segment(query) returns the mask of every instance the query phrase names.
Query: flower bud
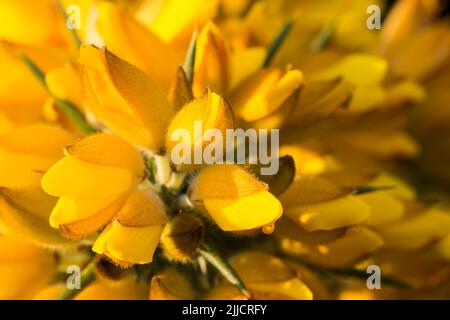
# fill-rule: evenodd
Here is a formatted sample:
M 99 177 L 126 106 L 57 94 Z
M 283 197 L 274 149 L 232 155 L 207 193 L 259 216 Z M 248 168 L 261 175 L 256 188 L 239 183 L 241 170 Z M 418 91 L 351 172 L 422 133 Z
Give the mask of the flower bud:
M 179 262 L 188 262 L 196 253 L 197 248 L 200 246 L 203 238 L 203 231 L 204 227 L 201 220 L 190 213 L 182 212 L 170 221 L 165 227 L 162 234 L 161 242 L 165 253 L 169 258 Z

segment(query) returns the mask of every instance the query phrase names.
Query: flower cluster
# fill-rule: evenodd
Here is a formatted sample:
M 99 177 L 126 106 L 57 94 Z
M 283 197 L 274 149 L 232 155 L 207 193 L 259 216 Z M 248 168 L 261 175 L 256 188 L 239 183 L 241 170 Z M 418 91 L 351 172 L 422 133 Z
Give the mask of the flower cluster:
M 0 0 L 0 171 L 0 299 L 351 299 L 450 298 L 450 211 L 448 200 L 450 145 L 450 27 L 439 0 L 397 0 L 393 6 L 382 0 L 207 0 L 60 0 Z M 260 145 L 279 138 L 279 150 L 270 150 L 278 162 L 277 173 L 265 176 L 262 154 L 243 141 L 230 150 L 223 146 L 212 151 L 218 163 L 201 162 L 175 163 L 170 156 L 180 150 L 174 137 L 180 128 L 192 136 L 183 146 L 192 157 L 208 147 L 207 134 L 196 134 L 196 123 L 227 136 L 228 130 L 279 130 L 279 136 L 255 136 Z M 367 288 L 368 266 L 378 266 L 382 289 Z M 79 267 L 81 289 L 70 286 L 67 271 Z M 256 161 L 227 162 L 224 155 L 231 152 Z M 382 17 L 369 17 L 367 7 L 379 7 Z M 368 28 L 367 19 L 380 19 L 380 29 Z

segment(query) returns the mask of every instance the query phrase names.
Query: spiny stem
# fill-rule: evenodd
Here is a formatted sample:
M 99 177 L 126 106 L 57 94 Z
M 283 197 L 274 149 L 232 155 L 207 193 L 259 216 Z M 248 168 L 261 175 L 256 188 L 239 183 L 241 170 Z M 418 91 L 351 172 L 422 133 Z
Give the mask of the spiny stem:
M 236 272 L 229 264 L 224 257 L 223 257 L 209 244 L 203 243 L 201 247 L 197 249 L 198 253 L 208 262 L 212 265 L 221 273 L 223 277 L 236 287 L 243 293 L 245 297 L 249 298 L 252 296 L 245 285 Z
M 185 72 L 187 81 L 191 84 L 192 84 L 194 73 L 194 68 L 196 51 L 197 31 L 198 30 L 194 30 L 189 44 L 188 51 L 187 51 L 183 65 L 183 68 Z
M 27 66 L 30 70 L 36 77 L 41 84 L 50 96 L 54 99 L 55 103 L 58 107 L 73 123 L 77 125 L 82 132 L 86 134 L 94 133 L 96 130 L 89 125 L 86 120 L 84 116 L 74 104 L 69 101 L 63 100 L 56 97 L 52 94 L 47 85 L 44 74 L 30 58 L 24 54 L 22 54 L 22 59 Z
M 292 19 L 291 19 L 284 25 L 280 32 L 274 40 L 269 47 L 266 57 L 263 63 L 263 67 L 268 67 L 271 62 L 276 54 L 283 43 L 289 32 L 294 24 L 294 20 Z
M 84 289 L 95 280 L 94 265 L 94 261 L 91 261 L 83 270 L 81 273 L 80 278 L 81 289 L 67 289 L 62 293 L 58 299 L 61 300 L 69 300 L 73 298 L 73 297 Z

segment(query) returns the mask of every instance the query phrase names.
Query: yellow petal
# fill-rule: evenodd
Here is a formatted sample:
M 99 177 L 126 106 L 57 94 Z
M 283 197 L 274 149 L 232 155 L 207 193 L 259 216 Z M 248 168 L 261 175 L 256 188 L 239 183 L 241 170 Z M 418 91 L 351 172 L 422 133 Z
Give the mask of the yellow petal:
M 20 0 L 14 1 L 2 0 L 0 3 L 0 38 L 10 41 L 26 45 L 57 45 L 62 43 L 62 39 L 59 28 L 60 26 L 59 14 L 56 7 L 52 1 L 48 0 L 39 1 L 39 4 L 31 0 Z M 32 25 L 32 30 L 29 29 Z
M 126 201 L 118 213 L 118 221 L 122 226 L 133 227 L 144 227 L 158 225 L 164 225 L 167 221 L 167 217 L 165 213 L 165 206 L 161 199 L 152 191 L 148 189 L 141 190 L 137 190 L 127 197 Z
M 367 194 L 360 195 L 360 199 L 370 206 L 370 214 L 367 223 L 370 226 L 377 226 L 382 225 L 396 221 L 401 219 L 405 212 L 405 207 L 403 203 L 392 195 L 387 192 L 383 191 L 376 192 L 372 192 Z
M 20 57 L 15 51 L 16 47 L 4 43 L 0 43 L 0 66 L 3 73 L 9 76 L 0 78 L 0 103 L 1 111 L 6 113 L 16 120 L 15 122 L 21 122 L 40 119 L 40 107 L 47 97 L 45 90 L 23 62 Z M 37 62 L 35 55 L 33 59 L 42 69 L 44 66 L 39 59 Z M 27 94 L 23 94 L 25 91 Z
M 104 51 L 90 46 L 83 46 L 80 51 L 80 60 L 83 72 L 83 87 L 91 112 L 114 131 L 132 143 L 149 148 L 158 152 L 164 141 L 164 133 L 173 115 L 173 110 L 167 101 L 165 93 L 158 84 L 154 82 L 140 70 L 117 57 L 108 51 Z
M 19 238 L 13 238 L 2 236 L 0 238 L 0 280 L 2 284 L 0 288 L 0 299 L 28 299 L 32 297 L 40 290 L 48 284 L 55 271 L 55 261 L 51 252 L 47 251 Z
M 71 197 L 92 199 L 105 198 L 117 196 L 130 189 L 136 181 L 136 178 L 130 170 L 124 168 L 109 166 L 95 164 L 80 160 L 69 155 L 59 161 L 49 169 L 42 179 L 41 184 L 44 191 L 54 196 L 67 196 Z
M 287 281 L 279 283 L 262 283 L 250 284 L 249 288 L 255 298 L 264 300 L 268 299 L 293 300 L 313 300 L 313 295 L 310 289 L 299 279 L 292 279 Z
M 117 196 L 102 198 L 85 199 L 62 196 L 59 199 L 56 205 L 52 210 L 49 222 L 53 228 L 58 228 L 62 225 L 70 224 L 74 222 L 86 219 L 98 213 L 117 199 Z
M 210 129 L 218 129 L 224 138 L 226 135 L 226 129 L 234 128 L 234 121 L 232 112 L 230 106 L 223 97 L 211 91 L 208 91 L 203 97 L 196 99 L 185 105 L 176 115 L 170 124 L 167 135 L 166 148 L 170 154 L 174 146 L 180 143 L 189 143 L 183 140 L 181 141 L 173 139 L 173 134 L 178 130 L 186 130 L 189 134 L 190 145 L 186 145 L 186 150 L 191 150 L 190 164 L 194 163 L 195 148 L 203 148 L 210 143 L 201 134 L 205 133 Z M 196 132 L 195 128 L 200 122 L 202 127 L 201 132 Z
M 83 98 L 81 83 L 80 73 L 76 66 L 70 63 L 66 63 L 64 66 L 57 68 L 52 69 L 48 71 L 45 75 L 45 81 L 51 93 L 56 97 L 60 99 L 69 101 L 73 103 L 78 107 L 81 108 L 84 106 L 82 96 Z
M 99 230 L 113 218 L 117 214 L 124 202 L 127 194 L 124 194 L 112 200 L 113 201 L 99 199 L 97 204 L 93 201 L 81 200 L 76 201 L 77 204 L 82 204 L 77 207 L 73 207 L 73 203 L 69 203 L 74 200 L 69 198 L 69 202 L 67 211 L 64 211 L 64 204 L 59 208 L 55 207 L 50 218 L 50 224 L 55 227 L 59 227 L 59 230 L 62 235 L 70 239 L 81 239 Z M 85 208 L 92 211 L 82 211 Z M 64 197 L 59 199 L 62 201 Z
M 207 87 L 214 91 L 219 93 L 224 94 L 230 83 L 230 54 L 228 46 L 218 27 L 211 22 L 208 22 L 203 28 L 199 34 L 196 45 L 196 50 L 194 68 L 194 75 L 192 87 L 195 96 L 201 96 Z
M 267 225 L 272 224 L 281 217 L 283 210 L 280 202 L 272 194 L 267 191 L 263 191 L 237 198 L 207 198 L 202 201 L 208 213 L 223 231 L 236 231 L 257 229 Z
M 358 224 L 366 220 L 370 214 L 370 208 L 365 202 L 354 196 L 350 195 L 330 201 L 307 206 L 289 207 L 285 207 L 285 214 L 294 221 L 303 227 L 306 231 L 325 230 L 331 230 L 342 227 Z
M 285 207 L 297 207 L 318 204 L 338 199 L 350 194 L 353 190 L 351 188 L 343 187 L 340 185 L 319 177 L 309 176 L 302 176 L 294 181 L 285 192 L 280 195 L 280 199 Z
M 282 260 L 276 257 L 266 253 L 254 251 L 245 251 L 234 256 L 230 261 L 230 263 L 235 270 L 239 273 L 239 275 L 245 283 L 263 283 L 267 282 L 269 283 L 286 281 L 297 277 L 297 272 Z
M 381 32 L 381 49 L 384 54 L 391 54 L 393 50 L 398 49 L 414 32 L 418 30 L 431 20 L 439 10 L 439 1 L 435 0 L 413 0 L 407 1 L 403 0 L 396 3 L 387 17 Z
M 149 299 L 152 300 L 187 300 L 194 299 L 194 292 L 191 284 L 186 278 L 186 277 L 174 268 L 166 268 L 163 272 L 156 275 L 152 278 Z
M 169 88 L 175 75 L 177 67 L 182 64 L 184 56 L 184 50 L 169 46 L 144 26 L 134 19 L 127 10 L 119 5 L 105 1 L 98 4 L 99 11 L 98 30 L 107 48 L 120 57 L 135 65 L 157 81 L 165 88 Z M 177 19 L 183 15 L 177 14 Z
M 431 252 L 436 255 L 442 259 L 446 261 L 450 261 L 450 235 L 448 235 L 438 241 L 431 249 Z
M 254 121 L 264 117 L 272 113 L 281 107 L 284 101 L 296 90 L 303 84 L 303 74 L 297 70 L 287 70 L 276 68 L 262 70 L 250 76 L 240 83 L 233 91 L 230 96 L 230 100 L 237 115 L 247 121 Z
M 64 146 L 72 141 L 72 137 L 66 132 L 58 127 L 41 124 L 35 124 L 14 130 L 5 135 L 0 138 L 0 185 L 15 188 L 38 185 L 43 173 L 56 161 L 63 156 L 62 150 Z
M 383 244 L 383 239 L 374 232 L 367 228 L 361 227 L 352 227 L 347 230 L 345 234 L 335 239 L 321 243 L 305 243 L 302 237 L 299 238 L 294 228 L 293 232 L 287 233 L 284 232 L 284 225 L 280 225 L 276 231 L 277 235 L 280 239 L 281 248 L 287 253 L 304 258 L 311 263 L 331 268 L 338 268 L 351 266 L 357 261 L 380 248 Z M 290 227 L 294 227 L 291 222 Z
M 308 287 L 299 279 L 296 270 L 289 266 L 282 260 L 269 254 L 253 251 L 241 253 L 233 258 L 230 262 L 246 284 L 250 290 L 254 299 L 288 299 L 311 300 L 312 294 Z
M 345 57 L 334 65 L 325 69 L 324 69 L 313 76 L 314 80 L 330 80 L 338 77 L 342 77 L 346 80 L 355 85 L 361 86 L 380 83 L 386 76 L 388 65 L 386 61 L 376 56 L 365 54 L 353 54 Z
M 260 69 L 266 56 L 266 50 L 262 47 L 252 47 L 246 49 L 235 52 L 231 55 L 231 72 L 230 89 L 232 89 L 243 80 Z
M 197 177 L 191 187 L 192 192 L 191 197 L 195 200 L 200 200 L 209 198 L 222 199 L 232 199 L 251 195 L 268 189 L 267 185 L 258 180 L 248 172 L 242 168 L 236 165 L 226 164 L 218 164 L 216 165 L 208 166 L 202 169 Z
M 204 23 L 215 16 L 218 8 L 218 0 L 212 0 L 207 2 L 200 0 L 193 0 L 188 2 L 181 0 L 168 0 L 170 1 L 165 1 L 161 10 L 158 14 L 155 20 L 150 23 L 151 30 L 159 37 L 166 42 L 178 42 L 189 39 L 195 27 Z
M 142 282 L 139 282 L 134 279 L 123 280 L 119 285 L 111 285 L 104 281 L 98 280 L 93 283 L 76 295 L 74 299 L 77 300 L 144 300 L 147 298 L 148 290 L 148 285 Z
M 154 252 L 159 242 L 163 227 L 163 225 L 153 225 L 145 227 L 127 227 L 122 225 L 117 221 L 115 221 L 105 229 L 97 239 L 92 248 L 93 251 L 100 254 L 104 254 L 113 260 L 120 264 L 146 264 L 152 262 Z
M 23 237 L 30 241 L 42 246 L 56 248 L 62 248 L 75 244 L 63 238 L 56 230 L 52 230 L 48 224 L 48 218 L 56 199 L 45 194 L 39 187 L 36 188 L 15 190 L 3 188 L 0 189 L 0 221 L 6 232 Z
M 180 66 L 177 70 L 175 82 L 173 83 L 168 95 L 168 99 L 174 110 L 180 110 L 184 105 L 188 103 L 193 99 L 193 95 L 192 91 L 191 86 L 186 77 L 185 71 Z
M 387 247 L 408 250 L 416 250 L 428 244 L 434 240 L 443 237 L 449 233 L 450 233 L 450 216 L 439 209 L 431 209 L 431 210 L 403 220 L 393 224 L 377 228 L 377 231 L 385 242 Z
M 116 136 L 108 134 L 94 134 L 75 143 L 66 147 L 65 149 L 67 154 L 82 161 L 94 164 L 101 165 L 118 167 L 130 170 L 135 173 L 136 177 L 142 177 L 144 173 L 144 165 L 140 154 L 137 149 L 122 139 Z

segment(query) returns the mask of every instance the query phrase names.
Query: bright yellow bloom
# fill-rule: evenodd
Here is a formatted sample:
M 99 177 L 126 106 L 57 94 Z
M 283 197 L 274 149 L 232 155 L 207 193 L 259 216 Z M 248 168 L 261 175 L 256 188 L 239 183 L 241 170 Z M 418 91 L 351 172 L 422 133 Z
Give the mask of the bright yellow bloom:
M 42 187 L 47 193 L 60 198 L 50 217 L 51 227 L 58 228 L 66 235 L 72 237 L 82 237 L 95 231 L 105 224 L 113 217 L 128 191 L 132 190 L 141 180 L 144 174 L 144 167 L 138 151 L 122 139 L 109 134 L 97 134 L 84 139 L 66 148 L 66 156 L 55 164 L 45 175 L 42 180 Z
M 292 111 L 296 103 L 296 99 L 303 82 L 303 76 L 301 72 L 297 70 L 289 70 L 289 68 L 271 68 L 261 70 L 255 73 L 240 83 L 230 94 L 230 100 L 236 115 L 253 126 L 264 128 L 274 128 L 279 127 Z
M 414 208 L 408 212 L 404 219 L 395 223 L 377 228 L 376 231 L 378 232 L 385 242 L 387 247 L 396 249 L 413 250 L 421 248 L 435 240 L 442 238 L 450 233 L 450 217 L 447 212 L 438 208 L 432 207 L 423 209 L 419 212 L 414 212 Z
M 83 89 L 89 104 L 90 111 L 116 133 L 125 138 L 132 143 L 158 151 L 163 145 L 164 139 L 164 133 L 173 115 L 173 110 L 167 101 L 164 93 L 161 88 L 141 71 L 106 50 L 102 50 L 89 46 L 85 46 L 80 49 L 80 62 L 82 67 L 83 81 Z
M 55 126 L 51 126 L 43 124 L 35 124 L 14 130 L 0 138 L 0 185 L 5 187 L 16 188 L 32 186 L 38 186 L 42 176 L 53 163 L 62 157 L 62 148 L 71 143 L 73 138 L 65 131 Z
M 191 285 L 186 277 L 175 269 L 173 268 L 168 268 L 161 273 L 156 275 L 152 278 L 149 299 L 152 300 L 190 300 L 194 298 L 194 291 Z
M 355 196 L 350 194 L 351 189 L 341 187 L 333 184 L 323 179 L 303 177 L 294 181 L 287 191 L 286 191 L 279 197 L 285 209 L 285 213 L 288 217 L 308 231 L 325 230 L 331 230 L 364 222 L 368 218 L 370 213 L 370 209 L 364 201 Z
M 47 45 L 55 46 L 60 45 L 63 41 L 61 31 L 63 22 L 57 9 L 52 0 L 42 0 L 37 3 L 31 0 L 20 0 L 14 1 L 2 0 L 0 3 L 0 38 L 13 42 L 25 45 L 38 45 L 42 46 Z M 30 30 L 30 26 L 33 26 L 33 30 Z
M 185 104 L 173 119 L 168 128 L 167 132 L 166 147 L 168 154 L 172 154 L 173 148 L 181 142 L 173 138 L 176 131 L 182 129 L 189 133 L 189 141 L 182 141 L 184 146 L 182 150 L 190 150 L 190 157 L 179 152 L 180 156 L 191 162 L 188 163 L 194 163 L 194 155 L 196 151 L 202 152 L 210 142 L 202 134 L 206 133 L 208 129 L 218 129 L 224 138 L 226 135 L 226 129 L 234 129 L 234 117 L 231 109 L 227 101 L 221 96 L 208 90 L 201 98 L 194 99 L 189 103 Z M 202 132 L 196 132 L 195 127 L 195 122 L 202 124 Z M 188 168 L 194 167 L 186 163 L 180 166 L 182 170 Z
M 187 43 L 194 29 L 200 26 L 216 15 L 218 8 L 218 0 L 205 1 L 199 0 L 190 1 L 189 3 L 183 0 L 165 0 L 162 5 L 161 8 L 154 19 L 149 23 L 149 27 L 159 38 L 168 43 Z
M 153 254 L 159 242 L 163 227 L 167 220 L 164 205 L 157 195 L 149 190 L 139 190 L 129 196 L 124 204 L 117 214 L 117 219 L 107 226 L 94 243 L 92 250 L 100 254 L 104 254 L 115 262 L 121 265 L 126 265 L 131 263 L 144 264 L 152 262 L 153 258 Z
M 2 284 L 0 291 L 0 299 L 29 299 L 40 290 L 49 283 L 55 271 L 56 263 L 52 252 L 39 248 L 31 243 L 18 238 L 12 237 L 0 236 L 0 280 Z
M 280 244 L 283 251 L 290 255 L 300 257 L 313 264 L 330 268 L 336 268 L 349 267 L 369 254 L 375 252 L 383 246 L 383 241 L 381 237 L 374 232 L 367 228 L 357 226 L 355 227 L 341 228 L 329 231 L 320 231 L 309 232 L 297 226 L 289 219 L 282 219 L 277 227 L 275 231 L 275 236 L 280 240 Z
M 97 280 L 82 291 L 76 295 L 75 300 L 145 300 L 147 295 L 148 285 L 142 282 L 138 282 L 134 279 L 126 279 L 117 284 L 111 285 L 104 281 Z
M 225 231 L 243 231 L 263 228 L 263 232 L 271 233 L 274 222 L 282 216 L 283 209 L 279 201 L 268 191 L 268 187 L 242 168 L 236 165 L 221 164 L 217 164 L 203 168 L 192 185 L 192 192 L 191 197 L 195 202 L 199 202 L 205 208 L 207 213 L 220 228 Z
M 178 66 L 182 65 L 185 50 L 181 50 L 166 43 L 155 34 L 139 22 L 124 8 L 109 1 L 101 1 L 98 6 L 99 10 L 98 30 L 107 48 L 113 53 L 135 65 L 145 72 L 159 83 L 165 88 L 169 88 Z
M 230 263 L 235 269 L 248 287 L 253 299 L 277 299 L 300 300 L 311 300 L 313 297 L 309 288 L 305 285 L 301 279 L 301 275 L 298 275 L 296 270 L 288 265 L 282 260 L 269 254 L 253 251 L 248 252 L 243 252 L 232 258 Z M 239 293 L 236 288 L 232 288 L 228 283 L 222 283 L 212 291 L 208 297 L 210 299 L 243 299 L 242 294 Z

